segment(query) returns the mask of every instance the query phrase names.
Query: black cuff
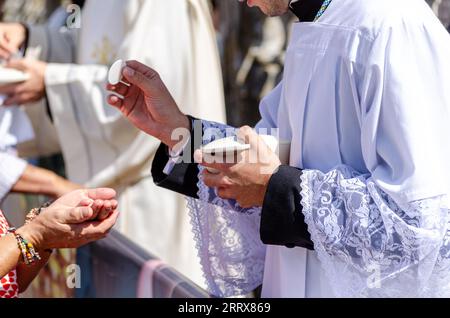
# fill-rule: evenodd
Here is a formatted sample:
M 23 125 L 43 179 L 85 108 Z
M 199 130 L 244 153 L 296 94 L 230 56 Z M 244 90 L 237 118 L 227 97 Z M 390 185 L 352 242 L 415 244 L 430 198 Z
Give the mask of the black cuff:
M 199 172 L 198 165 L 193 163 L 182 163 L 176 164 L 170 174 L 166 175 L 163 171 L 169 160 L 168 151 L 168 147 L 162 143 L 154 157 L 152 168 L 152 174 L 155 184 L 166 189 L 194 198 L 198 198 L 198 176 Z
M 277 172 L 270 179 L 262 210 L 260 235 L 263 243 L 267 245 L 274 245 L 285 246 L 290 248 L 297 247 L 302 247 L 313 250 L 314 246 L 307 228 L 304 217 L 301 204 L 301 170 L 288 166 L 281 166 Z
M 194 129 L 200 129 L 196 126 L 201 126 L 201 122 L 190 116 L 189 117 L 191 124 L 190 154 L 185 153 L 181 156 L 185 162 L 177 163 L 169 175 L 164 174 L 164 169 L 169 161 L 170 160 L 168 146 L 161 144 L 154 158 L 152 166 L 152 173 L 153 179 L 156 185 L 181 194 L 198 199 L 198 180 L 199 169 L 194 160 L 194 153 L 198 146 L 195 140 Z

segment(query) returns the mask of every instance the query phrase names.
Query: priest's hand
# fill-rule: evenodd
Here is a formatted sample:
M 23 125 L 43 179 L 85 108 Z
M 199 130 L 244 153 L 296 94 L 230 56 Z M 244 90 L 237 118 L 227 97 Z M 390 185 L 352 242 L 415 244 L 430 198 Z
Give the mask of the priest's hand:
M 23 105 L 29 103 L 35 102 L 41 99 L 45 96 L 45 74 L 47 63 L 40 61 L 28 59 L 9 60 L 5 67 L 19 70 L 28 74 L 29 75 L 29 79 L 23 82 L 15 84 L 11 84 L 0 86 L 0 95 L 7 95 L 7 98 L 2 105 L 8 106 L 17 105 Z
M 24 44 L 26 37 L 26 28 L 22 24 L 18 23 L 0 23 L 0 59 L 9 59 L 13 55 L 19 51 L 20 47 Z
M 108 85 L 107 89 L 114 93 L 121 95 L 123 99 L 115 95 L 108 96 L 108 103 L 113 106 L 119 109 L 130 122 L 139 129 L 157 138 L 171 148 L 180 141 L 172 136 L 177 129 L 190 130 L 190 122 L 187 116 L 182 113 L 160 77 L 156 71 L 136 61 L 128 61 L 126 66 L 123 71 L 123 76 L 130 86 L 120 83 L 117 85 Z
M 201 149 L 195 152 L 195 160 L 205 167 L 212 168 L 220 172 L 217 174 L 210 173 L 206 168 L 204 171 L 204 183 L 211 188 L 217 188 L 219 197 L 223 199 L 233 199 L 237 201 L 241 207 L 245 208 L 256 207 L 262 207 L 269 182 L 271 177 L 281 165 L 279 158 L 264 142 L 262 138 L 250 127 L 243 127 L 238 132 L 238 137 L 251 145 L 250 150 L 244 152 L 234 158 L 236 163 L 226 163 L 230 161 L 223 158 L 218 158 L 212 162 L 202 155 Z

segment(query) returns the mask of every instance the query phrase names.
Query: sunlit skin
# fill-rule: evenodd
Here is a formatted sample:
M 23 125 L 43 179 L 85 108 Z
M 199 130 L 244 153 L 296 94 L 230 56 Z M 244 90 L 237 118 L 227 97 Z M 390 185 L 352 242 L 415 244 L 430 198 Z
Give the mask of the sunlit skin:
M 182 113 L 165 85 L 156 71 L 136 61 L 129 61 L 123 71 L 124 80 L 131 85 L 120 83 L 116 85 L 108 85 L 107 89 L 114 93 L 108 97 L 108 103 L 120 110 L 127 119 L 135 126 L 145 132 L 159 139 L 171 149 L 179 140 L 172 140 L 172 131 L 181 128 L 188 130 L 190 126 L 187 116 Z M 218 196 L 224 199 L 234 199 L 244 208 L 256 206 L 262 206 L 270 179 L 281 164 L 278 158 L 264 143 L 255 131 L 248 127 L 244 127 L 239 130 L 242 139 L 248 141 L 253 147 L 242 156 L 243 160 L 232 164 L 210 163 L 204 162 L 201 152 L 196 152 L 195 157 L 196 161 L 203 165 L 221 172 L 217 174 L 210 174 L 206 168 L 204 171 L 204 181 L 207 186 L 218 189 Z M 251 7 L 257 7 L 265 14 L 269 16 L 277 16 L 282 15 L 288 11 L 290 0 L 247 0 L 247 4 Z M 258 162 L 249 163 L 244 159 L 250 156 L 265 159 Z M 115 93 L 125 97 L 120 99 Z
M 31 222 L 17 229 L 17 233 L 26 239 L 39 253 L 42 259 L 31 266 L 27 266 L 23 262 L 21 252 L 17 247 L 15 235 L 9 234 L 0 238 L 0 279 L 16 268 L 17 272 L 17 281 L 19 285 L 19 292 L 23 292 L 29 285 L 47 262 L 51 254 L 46 250 L 56 248 L 76 248 L 105 237 L 115 224 L 118 216 L 116 194 L 114 189 L 103 189 L 81 190 L 73 191 L 56 200 L 52 205 L 45 209 Z
M 115 96 L 110 96 L 108 102 L 121 110 L 128 119 L 138 128 L 159 139 L 171 148 L 178 143 L 178 140 L 172 140 L 172 132 L 179 127 L 188 129 L 190 125 L 187 117 L 181 112 L 159 76 L 155 71 L 137 62 L 130 61 L 124 75 L 131 83 L 131 87 L 121 85 L 109 86 L 108 89 L 126 97 L 124 101 Z M 205 181 L 207 185 L 219 188 L 220 192 L 224 198 L 233 198 L 238 193 L 243 194 L 242 185 L 246 185 L 248 190 L 254 188 L 254 191 L 246 191 L 246 199 L 236 198 L 245 206 L 255 204 L 260 206 L 264 197 L 269 175 L 253 174 L 264 165 L 245 165 L 241 163 L 233 167 L 233 179 L 229 174 L 230 170 L 222 171 L 222 175 L 206 176 Z M 46 63 L 26 60 L 10 60 L 7 66 L 16 68 L 32 75 L 29 80 L 17 85 L 6 85 L 0 89 L 0 93 L 9 96 L 3 105 L 26 104 L 41 99 L 45 93 L 45 77 Z M 9 59 L 24 43 L 26 31 L 22 24 L 15 23 L 0 23 L 0 58 Z M 257 7 L 268 16 L 279 16 L 284 14 L 288 11 L 291 0 L 238 0 L 242 2 L 247 2 L 248 7 Z M 244 128 L 246 138 L 257 139 L 256 133 Z M 279 163 L 274 156 L 268 156 L 274 159 L 269 170 L 275 170 Z M 249 175 L 253 176 L 252 180 L 247 180 Z M 235 183 L 225 182 L 230 180 Z M 250 183 L 256 187 L 249 186 Z

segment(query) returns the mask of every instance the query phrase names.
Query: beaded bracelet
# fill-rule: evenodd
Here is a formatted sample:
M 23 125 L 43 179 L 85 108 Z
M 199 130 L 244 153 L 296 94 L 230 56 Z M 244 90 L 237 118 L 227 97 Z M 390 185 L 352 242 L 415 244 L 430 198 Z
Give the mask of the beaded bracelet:
M 32 222 L 35 218 L 41 214 L 42 210 L 47 208 L 55 201 L 49 201 L 44 204 L 41 207 L 32 209 L 27 215 L 25 220 L 25 224 L 28 224 Z M 53 249 L 48 249 L 44 250 L 46 253 L 51 254 L 53 253 Z
M 17 241 L 18 246 L 21 252 L 23 258 L 23 262 L 28 266 L 33 264 L 36 262 L 41 260 L 39 253 L 35 251 L 34 246 L 26 240 L 19 234 L 17 233 L 15 228 L 10 228 L 7 232 L 14 235 Z

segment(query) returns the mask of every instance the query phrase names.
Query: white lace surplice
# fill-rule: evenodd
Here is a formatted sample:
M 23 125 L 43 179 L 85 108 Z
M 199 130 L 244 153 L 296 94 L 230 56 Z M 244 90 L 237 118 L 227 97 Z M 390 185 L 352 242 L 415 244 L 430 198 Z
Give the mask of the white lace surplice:
M 249 293 L 261 284 L 263 275 L 265 254 L 265 248 L 259 237 L 259 225 L 261 212 L 260 208 L 243 209 L 235 202 L 218 198 L 216 191 L 205 186 L 202 180 L 202 172 L 204 168 L 200 167 L 199 182 L 199 201 L 188 197 L 188 205 L 195 238 L 208 288 L 213 295 L 222 296 L 237 296 Z M 210 129 L 218 135 L 209 136 L 206 132 L 204 139 L 205 144 L 216 138 L 225 137 L 227 126 L 208 122 L 203 122 L 204 133 Z
M 279 138 L 292 141 L 290 165 L 303 169 L 301 182 L 303 211 L 316 251 L 267 246 L 263 293 L 267 297 L 316 297 L 333 296 L 356 297 L 450 297 L 450 237 L 449 233 L 450 157 L 450 91 L 447 86 L 450 81 L 450 37 L 422 0 L 335 0 L 318 23 L 300 23 L 295 25 L 288 50 L 283 81 L 261 104 L 262 120 L 257 128 L 279 128 Z M 259 210 L 241 210 L 235 203 L 221 200 L 200 181 L 200 200 L 216 204 L 214 206 L 190 199 L 191 212 L 202 262 L 211 291 L 219 297 L 246 293 L 263 281 L 264 248 L 259 241 Z M 204 122 L 205 127 L 216 125 Z

